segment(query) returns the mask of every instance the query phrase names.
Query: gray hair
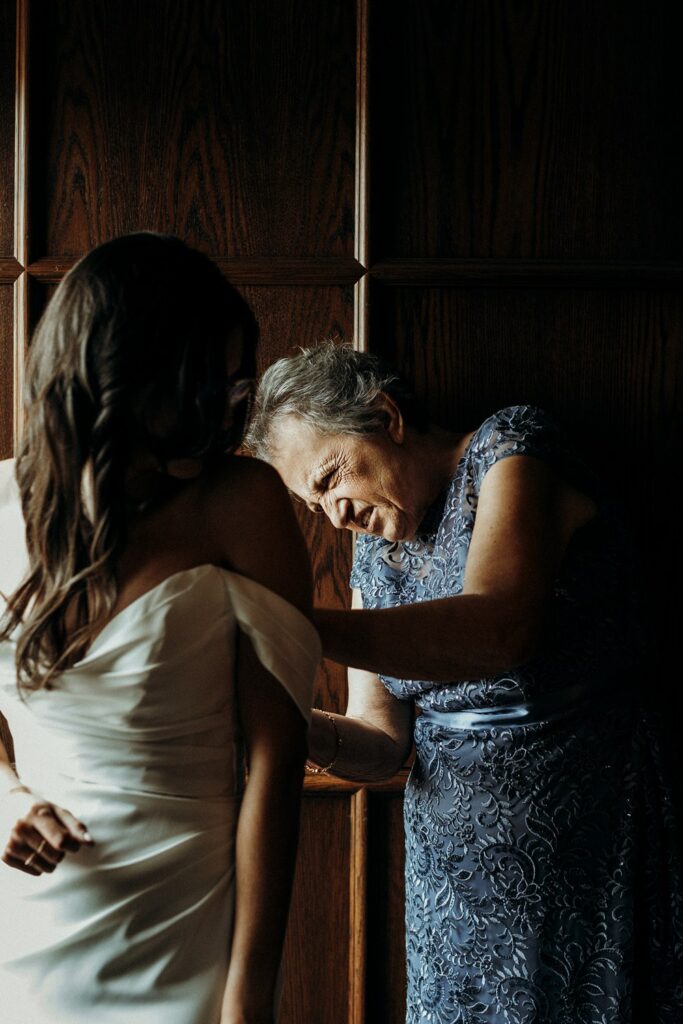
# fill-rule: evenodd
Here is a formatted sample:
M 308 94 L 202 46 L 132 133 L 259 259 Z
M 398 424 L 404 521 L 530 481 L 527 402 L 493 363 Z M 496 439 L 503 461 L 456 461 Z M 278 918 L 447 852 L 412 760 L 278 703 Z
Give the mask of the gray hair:
M 301 349 L 297 354 L 278 360 L 267 369 L 260 381 L 245 442 L 246 446 L 254 455 L 268 462 L 273 455 L 273 440 L 274 426 L 280 417 L 289 414 L 299 417 L 321 434 L 370 434 L 384 426 L 385 416 L 376 401 L 382 392 L 389 395 L 397 404 L 407 423 L 423 431 L 428 425 L 425 416 L 412 395 L 395 372 L 383 365 L 376 356 L 356 351 L 349 345 L 328 340 L 315 347 Z

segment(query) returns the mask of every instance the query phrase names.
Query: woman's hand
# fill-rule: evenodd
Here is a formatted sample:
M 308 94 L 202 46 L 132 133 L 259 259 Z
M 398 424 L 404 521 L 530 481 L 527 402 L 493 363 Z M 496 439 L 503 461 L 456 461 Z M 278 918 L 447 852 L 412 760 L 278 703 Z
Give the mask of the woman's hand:
M 4 795 L 0 801 L 0 837 L 9 836 L 1 857 L 2 861 L 9 866 L 34 876 L 52 872 L 68 852 L 78 852 L 83 845 L 92 847 L 94 843 L 85 826 L 68 811 L 41 798 L 25 787 L 17 787 Z

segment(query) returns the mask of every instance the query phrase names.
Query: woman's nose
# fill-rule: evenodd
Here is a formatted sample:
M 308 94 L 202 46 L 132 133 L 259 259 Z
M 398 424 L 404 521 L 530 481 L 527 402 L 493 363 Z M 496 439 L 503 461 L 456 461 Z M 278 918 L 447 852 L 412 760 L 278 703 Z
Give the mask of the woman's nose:
M 342 529 L 346 527 L 352 517 L 352 503 L 347 499 L 340 499 L 328 502 L 325 510 L 334 527 L 338 529 Z

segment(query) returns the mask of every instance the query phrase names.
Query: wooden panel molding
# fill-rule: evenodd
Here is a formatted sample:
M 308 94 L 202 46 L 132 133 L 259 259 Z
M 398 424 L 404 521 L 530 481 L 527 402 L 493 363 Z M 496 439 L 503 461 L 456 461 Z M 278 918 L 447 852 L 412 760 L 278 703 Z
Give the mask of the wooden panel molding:
M 456 287 L 516 288 L 543 287 L 600 289 L 609 288 L 639 289 L 644 288 L 680 288 L 683 284 L 683 261 L 659 261 L 648 263 L 639 263 L 635 261 L 604 261 L 558 260 L 473 259 L 455 260 L 422 258 L 418 259 L 384 259 L 367 268 L 373 279 L 385 284 Z
M 260 286 L 277 285 L 310 286 L 341 285 L 353 285 L 366 270 L 354 258 L 318 257 L 289 258 L 285 257 L 239 257 L 229 258 L 209 254 L 227 278 L 235 284 Z M 76 262 L 75 258 L 42 258 L 31 263 L 27 269 L 31 275 L 42 281 L 55 282 L 60 280 Z M 13 269 L 13 263 L 0 261 L 0 274 L 6 262 L 8 274 Z
M 349 797 L 345 794 L 334 796 L 309 795 L 303 801 L 299 852 L 291 910 L 283 961 L 285 983 L 281 1015 L 281 1024 L 353 1024 L 349 1018 L 350 924 L 349 881 L 351 865 L 351 840 L 352 830 Z
M 2 257 L 0 260 L 0 284 L 12 283 L 23 273 L 24 269 L 23 265 L 13 257 Z

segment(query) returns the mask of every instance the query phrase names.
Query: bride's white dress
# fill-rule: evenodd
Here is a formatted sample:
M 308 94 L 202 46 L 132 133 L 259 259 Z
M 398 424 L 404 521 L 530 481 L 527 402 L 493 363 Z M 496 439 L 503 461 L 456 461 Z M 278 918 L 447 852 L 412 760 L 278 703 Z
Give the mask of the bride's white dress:
M 16 690 L 13 644 L 0 644 L 0 708 L 8 719 L 15 742 L 17 770 L 24 783 L 49 800 L 68 809 L 87 825 L 97 845 L 66 857 L 53 874 L 33 877 L 0 864 L 0 1020 L 5 1024 L 209 1024 L 217 1023 L 228 963 L 234 888 L 234 840 L 241 780 L 240 746 L 233 685 L 236 631 L 248 633 L 260 660 L 285 688 L 305 717 L 309 718 L 313 678 L 320 655 L 318 636 L 308 620 L 282 598 L 251 580 L 211 565 L 203 565 L 173 574 L 116 615 L 94 641 L 86 657 L 58 679 L 53 690 L 33 693 L 23 703 Z

